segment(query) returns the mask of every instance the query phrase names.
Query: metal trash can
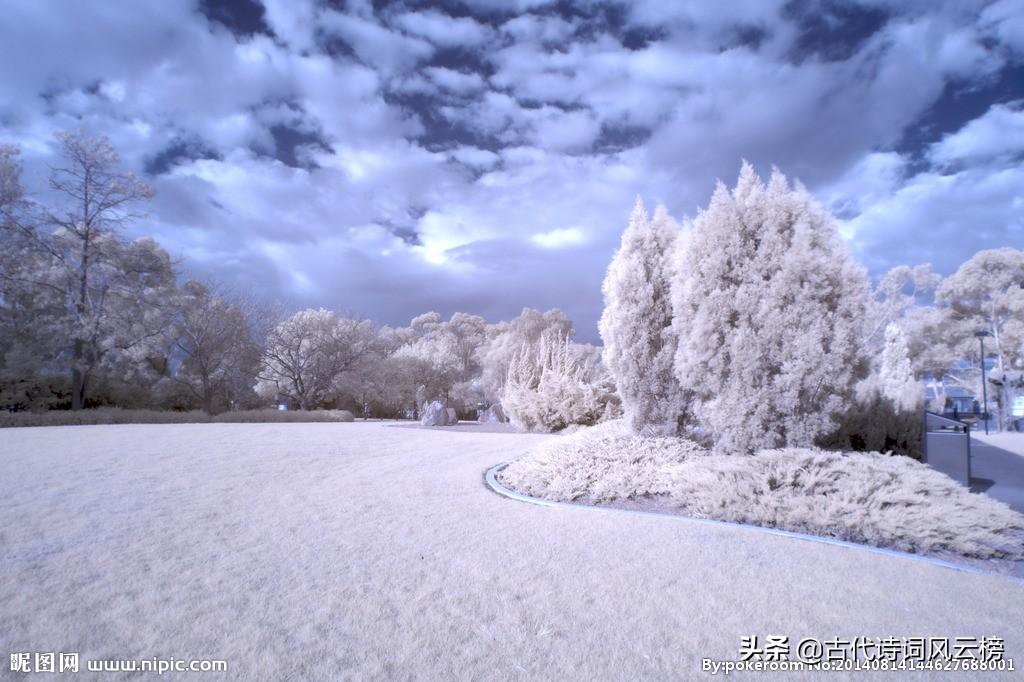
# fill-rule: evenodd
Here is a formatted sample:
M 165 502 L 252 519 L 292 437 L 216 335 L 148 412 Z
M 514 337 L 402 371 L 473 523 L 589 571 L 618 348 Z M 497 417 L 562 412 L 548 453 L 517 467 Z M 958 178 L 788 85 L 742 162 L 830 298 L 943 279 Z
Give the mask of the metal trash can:
M 971 454 L 969 424 L 930 412 L 924 414 L 925 424 L 923 439 L 923 456 L 922 461 L 935 469 L 944 473 L 963 485 L 970 486 L 970 458 Z

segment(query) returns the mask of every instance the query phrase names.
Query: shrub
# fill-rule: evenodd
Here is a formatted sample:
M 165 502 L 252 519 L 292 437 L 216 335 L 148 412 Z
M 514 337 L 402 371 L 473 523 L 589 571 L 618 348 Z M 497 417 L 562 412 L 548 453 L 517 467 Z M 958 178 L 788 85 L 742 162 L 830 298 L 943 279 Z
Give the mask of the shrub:
M 302 411 L 254 410 L 227 412 L 212 416 L 200 411 L 179 412 L 150 410 L 129 410 L 118 408 L 98 408 L 78 411 L 53 411 L 36 413 L 26 412 L 0 412 L 0 427 L 137 424 L 220 423 L 326 422 L 353 422 L 354 418 L 351 412 L 344 410 Z
M 524 347 L 512 360 L 501 398 L 501 403 L 510 421 L 516 426 L 527 431 L 544 432 L 558 431 L 574 424 L 590 425 L 619 414 L 618 399 L 607 376 L 603 376 L 599 365 L 590 365 L 576 355 L 570 341 L 561 335 L 548 333 L 543 336 L 538 349 Z
M 801 448 L 764 450 L 752 457 L 709 453 L 687 439 L 670 437 L 648 438 L 634 436 L 620 419 L 543 443 L 522 458 L 509 464 L 498 476 L 503 483 L 520 492 L 552 500 L 615 503 L 631 500 L 654 500 L 677 507 L 681 514 L 790 530 L 917 553 L 939 555 L 952 552 L 969 558 L 1024 559 L 1024 517 L 997 500 L 969 491 L 945 475 L 907 457 Z

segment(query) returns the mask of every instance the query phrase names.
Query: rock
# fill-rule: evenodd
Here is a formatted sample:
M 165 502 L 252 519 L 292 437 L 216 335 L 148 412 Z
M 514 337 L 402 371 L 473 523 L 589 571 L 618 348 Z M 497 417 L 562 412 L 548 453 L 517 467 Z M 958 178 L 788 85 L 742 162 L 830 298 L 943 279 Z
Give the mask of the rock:
M 495 403 L 482 412 L 479 418 L 480 423 L 507 423 L 508 419 L 505 414 L 500 404 Z
M 456 425 L 459 421 L 457 416 L 456 409 L 448 407 L 447 409 L 448 417 L 447 425 Z
M 438 401 L 434 401 L 427 406 L 422 412 L 422 417 L 420 421 L 422 426 L 446 426 L 449 422 L 449 414 L 448 410 L 443 404 Z

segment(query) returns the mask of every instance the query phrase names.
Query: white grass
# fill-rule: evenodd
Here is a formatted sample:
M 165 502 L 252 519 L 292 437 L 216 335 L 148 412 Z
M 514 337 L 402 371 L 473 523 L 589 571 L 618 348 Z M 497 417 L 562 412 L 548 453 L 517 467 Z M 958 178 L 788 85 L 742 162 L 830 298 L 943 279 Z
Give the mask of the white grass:
M 666 501 L 686 515 L 779 528 L 924 554 L 941 555 L 952 553 L 976 559 L 1024 559 L 1024 518 L 1000 501 L 970 492 L 944 475 L 910 458 L 872 453 L 839 453 L 808 449 L 766 450 L 753 457 L 711 455 L 687 440 L 672 438 L 642 438 L 629 434 L 620 419 L 539 446 L 523 458 L 510 464 L 499 476 L 504 484 L 533 496 L 565 501 L 610 502 L 648 498 L 662 506 Z
M 196 674 L 195 679 L 264 680 L 368 680 L 700 679 L 700 657 L 735 660 L 743 635 L 787 634 L 791 637 L 1001 636 L 1009 658 L 1024 653 L 1024 585 L 993 576 L 968 574 L 897 558 L 776 537 L 748 530 L 585 510 L 544 508 L 508 500 L 487 490 L 481 478 L 487 468 L 556 437 L 398 428 L 381 423 L 141 425 L 0 430 L 0 670 L 6 675 L 8 652 L 77 651 L 86 659 L 98 657 L 209 657 L 229 660 L 228 675 Z M 863 673 L 829 673 L 828 680 L 863 679 Z M 929 674 L 900 673 L 900 679 L 928 679 Z

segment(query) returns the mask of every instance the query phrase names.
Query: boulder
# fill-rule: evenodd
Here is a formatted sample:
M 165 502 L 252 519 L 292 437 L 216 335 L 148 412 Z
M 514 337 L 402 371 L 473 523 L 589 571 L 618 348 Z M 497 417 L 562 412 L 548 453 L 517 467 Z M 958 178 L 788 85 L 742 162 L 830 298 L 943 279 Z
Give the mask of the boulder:
M 420 422 L 422 426 L 446 426 L 449 422 L 449 414 L 448 410 L 443 404 L 438 401 L 434 401 L 423 409 Z
M 480 423 L 507 423 L 508 419 L 505 414 L 500 404 L 495 403 L 482 412 L 479 418 Z
M 456 425 L 459 421 L 457 416 L 456 409 L 448 407 L 447 409 L 448 417 L 447 425 Z

